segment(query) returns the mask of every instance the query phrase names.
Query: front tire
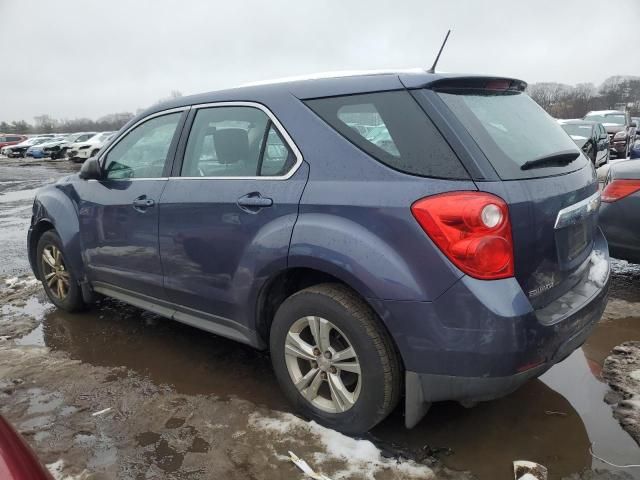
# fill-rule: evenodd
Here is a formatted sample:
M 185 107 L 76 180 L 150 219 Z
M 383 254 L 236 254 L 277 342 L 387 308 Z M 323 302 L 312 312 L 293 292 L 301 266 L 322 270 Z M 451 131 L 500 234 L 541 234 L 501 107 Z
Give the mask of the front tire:
M 400 360 L 388 334 L 371 308 L 351 290 L 340 284 L 321 284 L 300 291 L 284 301 L 275 315 L 270 334 L 271 357 L 276 376 L 286 396 L 301 413 L 323 425 L 350 434 L 365 433 L 386 417 L 397 405 L 401 391 L 401 367 Z
M 49 299 L 56 307 L 69 312 L 79 311 L 85 308 L 79 283 L 73 272 L 68 269 L 65 255 L 63 251 L 61 240 L 55 231 L 49 230 L 40 237 L 37 247 L 37 260 L 38 272 L 45 291 Z

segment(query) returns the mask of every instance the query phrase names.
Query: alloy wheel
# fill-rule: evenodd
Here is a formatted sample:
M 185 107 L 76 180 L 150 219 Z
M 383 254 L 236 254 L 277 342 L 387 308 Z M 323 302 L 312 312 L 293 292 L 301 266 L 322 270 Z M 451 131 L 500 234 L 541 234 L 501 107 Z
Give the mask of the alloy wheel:
M 302 396 L 316 408 L 329 413 L 341 413 L 350 409 L 357 401 L 361 388 L 361 366 L 355 350 L 345 334 L 328 320 L 315 316 L 306 316 L 293 323 L 288 332 L 285 343 L 285 359 L 288 372 L 295 386 Z
M 51 294 L 62 301 L 68 296 L 70 285 L 70 277 L 69 273 L 66 269 L 63 258 L 62 253 L 59 248 L 54 245 L 47 245 L 42 252 L 42 268 L 44 279 Z

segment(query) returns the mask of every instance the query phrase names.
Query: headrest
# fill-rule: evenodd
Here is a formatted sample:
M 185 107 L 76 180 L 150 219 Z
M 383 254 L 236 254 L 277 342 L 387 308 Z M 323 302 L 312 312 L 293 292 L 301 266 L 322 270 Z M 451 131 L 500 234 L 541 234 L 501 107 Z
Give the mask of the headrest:
M 225 164 L 231 164 L 248 158 L 249 150 L 249 143 L 247 130 L 239 128 L 228 128 L 226 129 L 218 129 L 213 133 L 214 137 L 214 143 L 218 161 Z

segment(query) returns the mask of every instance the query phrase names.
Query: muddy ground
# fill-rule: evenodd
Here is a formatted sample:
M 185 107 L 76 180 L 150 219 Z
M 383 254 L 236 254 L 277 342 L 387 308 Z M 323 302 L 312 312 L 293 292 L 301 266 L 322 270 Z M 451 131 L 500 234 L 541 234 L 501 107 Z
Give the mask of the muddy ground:
M 416 428 L 405 431 L 400 407 L 364 440 L 351 439 L 293 416 L 277 386 L 266 355 L 245 346 L 163 319 L 113 301 L 105 301 L 89 312 L 72 316 L 51 308 L 37 283 L 29 276 L 24 243 L 35 188 L 77 168 L 64 162 L 0 161 L 0 313 L 0 412 L 16 425 L 46 464 L 62 478 L 230 478 L 254 479 L 304 478 L 285 456 L 289 449 L 332 478 L 477 478 L 482 480 L 512 478 L 512 460 L 532 460 L 548 466 L 550 478 L 640 478 L 640 469 L 618 469 L 593 458 L 588 451 L 593 442 L 596 454 L 616 464 L 640 464 L 640 448 L 613 417 L 611 407 L 603 401 L 609 389 L 602 377 L 602 365 L 612 348 L 628 340 L 640 340 L 640 267 L 615 261 L 611 299 L 602 322 L 584 346 L 539 379 L 533 381 L 508 397 L 467 409 L 452 403 L 437 404 Z M 400 453 L 411 460 L 396 461 Z
M 603 376 L 608 382 L 612 389 L 606 400 L 611 404 L 614 410 L 614 415 L 640 446 L 640 341 L 630 341 L 614 348 L 611 354 L 605 361 L 603 371 Z

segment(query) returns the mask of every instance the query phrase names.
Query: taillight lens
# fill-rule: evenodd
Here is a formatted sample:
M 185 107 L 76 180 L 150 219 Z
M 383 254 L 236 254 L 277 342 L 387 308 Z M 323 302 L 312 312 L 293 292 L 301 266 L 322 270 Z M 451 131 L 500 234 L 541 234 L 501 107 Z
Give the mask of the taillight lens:
M 602 193 L 601 201 L 609 203 L 614 202 L 639 191 L 640 191 L 640 180 L 617 179 L 614 180 L 605 187 Z
M 423 198 L 415 202 L 411 208 L 412 213 L 425 232 L 440 249 L 460 270 L 473 277 L 481 279 L 497 279 L 510 277 L 514 275 L 513 243 L 507 205 L 501 198 L 484 192 L 451 192 Z

